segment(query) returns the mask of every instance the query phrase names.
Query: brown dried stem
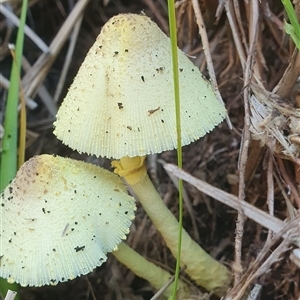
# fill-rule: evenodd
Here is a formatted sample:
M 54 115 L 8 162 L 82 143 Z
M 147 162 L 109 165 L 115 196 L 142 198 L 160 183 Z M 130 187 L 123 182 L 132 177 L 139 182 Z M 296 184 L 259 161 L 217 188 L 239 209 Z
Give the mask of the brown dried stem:
M 199 33 L 201 37 L 203 45 L 204 52 L 207 63 L 207 66 L 212 84 L 216 93 L 218 99 L 222 104 L 224 103 L 222 99 L 221 95 L 219 91 L 215 73 L 212 61 L 212 59 L 210 51 L 210 47 L 204 22 L 200 7 L 198 0 L 192 0 L 193 7 L 196 18 L 197 24 L 199 29 Z M 226 119 L 229 128 L 232 129 L 232 126 L 229 118 L 227 114 Z

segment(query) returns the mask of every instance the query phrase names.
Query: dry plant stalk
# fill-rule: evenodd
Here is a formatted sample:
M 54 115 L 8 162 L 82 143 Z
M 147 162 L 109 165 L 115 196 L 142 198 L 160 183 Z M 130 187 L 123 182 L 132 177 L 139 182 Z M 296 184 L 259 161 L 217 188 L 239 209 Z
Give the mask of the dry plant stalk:
M 42 54 L 33 66 L 30 71 L 26 73 L 22 80 L 26 96 L 34 94 L 36 90 L 45 78 L 49 71 L 52 65 L 63 46 L 74 26 L 78 21 L 84 10 L 89 1 L 90 0 L 79 0 L 59 31 L 51 43 L 49 47 L 49 51 Z
M 194 177 L 188 173 L 183 170 L 172 164 L 165 164 L 164 167 L 168 173 L 187 182 L 196 188 L 200 191 L 224 204 L 228 206 L 237 210 L 241 207 L 245 215 L 259 224 L 272 231 L 276 233 L 280 232 L 284 226 L 284 222 L 277 218 L 259 209 L 247 202 L 242 200 L 242 201 L 237 197 L 213 186 L 201 180 Z M 300 247 L 300 240 L 298 243 L 296 240 L 296 246 Z M 283 234 L 283 238 L 285 237 Z
M 293 244 L 300 248 L 300 239 L 299 235 L 300 227 L 300 214 L 291 220 L 284 222 L 269 214 L 253 206 L 247 202 L 241 200 L 237 197 L 212 186 L 207 183 L 196 178 L 174 165 L 170 164 L 165 164 L 164 167 L 169 173 L 187 182 L 195 187 L 200 191 L 229 206 L 237 210 L 241 208 L 246 216 L 275 233 L 273 236 L 270 236 L 254 262 L 250 266 L 245 273 L 240 278 L 225 298 L 227 300 L 237 300 L 241 298 L 254 279 L 269 271 L 273 263 L 279 260 L 281 255 L 285 252 L 290 249 L 290 244 Z M 282 242 L 277 246 L 275 250 L 270 251 L 271 249 L 282 238 Z
M 261 146 L 268 146 L 274 153 L 281 157 L 295 162 L 299 164 L 300 146 L 300 110 L 295 109 L 292 105 L 286 102 L 284 103 L 278 96 L 263 89 L 253 85 L 252 88 L 255 94 L 252 95 L 250 99 L 251 117 L 251 126 L 252 138 L 256 140 L 260 140 Z
M 252 95 L 250 99 L 251 119 L 251 125 L 250 130 L 252 134 L 252 138 L 260 141 L 260 146 L 267 146 L 270 150 L 272 154 L 278 156 L 277 160 L 281 174 L 285 181 L 289 185 L 297 207 L 300 208 L 300 197 L 296 187 L 286 174 L 281 159 L 290 160 L 295 164 L 295 173 L 299 172 L 300 164 L 300 109 L 296 109 L 290 102 L 283 102 L 279 96 L 273 93 L 268 92 L 264 89 L 253 85 L 252 88 L 255 94 Z
M 268 273 L 274 263 L 280 261 L 282 258 L 282 254 L 290 249 L 290 243 L 296 240 L 300 243 L 299 234 L 299 229 L 300 215 L 298 217 L 292 220 L 288 221 L 285 225 L 274 237 L 267 241 L 255 260 L 249 267 L 238 283 L 237 283 L 227 295 L 225 300 L 238 300 L 242 298 L 244 294 L 247 294 L 247 289 L 252 282 L 257 278 L 262 275 Z M 283 235 L 285 235 L 285 237 L 277 247 L 273 251 L 272 247 L 280 240 Z
M 259 5 L 257 0 L 245 3 L 245 5 L 248 21 L 249 19 L 248 33 L 249 45 L 247 43 L 242 25 L 238 1 L 227 1 L 223 4 L 220 5 L 217 14 L 219 15 L 224 5 L 233 36 L 244 73 L 244 77 L 243 81 L 244 85 L 243 95 L 244 113 L 244 126 L 240 149 L 240 153 L 238 166 L 239 174 L 239 182 L 238 195 L 240 200 L 244 200 L 245 196 L 245 181 L 246 165 L 248 157 L 248 152 L 250 141 L 250 118 L 249 103 L 250 89 L 249 85 L 251 82 L 253 77 L 258 78 L 260 77 L 257 71 L 254 67 L 255 57 L 255 53 L 257 45 L 259 10 Z M 235 282 L 236 284 L 241 277 L 242 269 L 242 264 L 241 253 L 244 228 L 244 213 L 241 206 L 238 213 L 236 229 L 235 250 L 235 260 L 234 264 Z
M 289 65 L 282 79 L 272 93 L 267 91 L 264 86 L 262 72 L 268 69 L 262 47 L 263 35 L 259 28 L 260 24 L 259 19 L 264 19 L 269 27 L 274 24 L 283 30 L 282 21 L 270 11 L 269 2 L 247 1 L 242 2 L 234 0 L 232 1 L 220 1 L 217 13 L 217 19 L 221 17 L 221 12 L 225 9 L 233 38 L 243 71 L 243 80 L 244 84 L 243 95 L 244 113 L 245 111 L 243 135 L 240 148 L 239 165 L 239 203 L 237 207 L 239 212 L 236 230 L 235 261 L 234 265 L 235 277 L 235 283 L 238 284 L 239 278 L 244 277 L 242 273 L 242 257 L 241 250 L 243 235 L 244 214 L 252 213 L 251 205 L 241 200 L 245 199 L 245 188 L 248 179 L 249 167 L 255 172 L 257 165 L 257 160 L 262 157 L 263 148 L 257 149 L 252 139 L 260 141 L 260 145 L 269 147 L 267 169 L 267 199 L 269 214 L 262 212 L 268 216 L 265 220 L 258 218 L 254 220 L 262 224 L 274 219 L 274 182 L 275 171 L 279 169 L 286 184 L 291 189 L 292 199 L 295 199 L 296 206 L 300 207 L 300 197 L 292 178 L 286 174 L 284 165 L 278 162 L 278 168 L 274 167 L 274 154 L 282 159 L 289 159 L 295 163 L 295 172 L 299 179 L 300 161 L 299 157 L 300 147 L 300 109 L 299 83 L 295 88 L 296 79 L 300 74 L 300 57 L 299 52 L 295 50 L 291 56 Z M 210 48 L 198 1 L 191 1 L 193 6 L 206 58 L 210 76 L 214 84 L 216 84 L 212 62 L 210 58 Z M 280 45 L 282 37 L 276 36 L 283 33 L 282 31 L 269 28 L 276 43 Z M 280 100 L 290 95 L 292 90 L 292 96 L 293 104 Z M 267 242 L 271 241 L 274 233 L 272 226 L 266 226 L 270 229 Z M 178 175 L 177 169 L 174 175 L 184 179 L 188 174 Z M 178 1 L 178 8 L 187 1 Z M 288 195 L 286 205 L 291 205 Z M 258 153 L 253 160 L 252 152 Z M 164 166 L 170 171 L 169 165 Z M 298 5 L 299 0 L 293 3 Z M 203 192 L 208 192 L 206 187 Z M 277 219 L 282 226 L 282 221 Z M 246 22 L 242 21 L 246 16 Z M 248 147 L 250 152 L 248 158 Z
M 38 104 L 31 99 L 37 93 L 44 103 L 46 107 L 52 116 L 55 116 L 57 111 L 56 104 L 60 95 L 65 79 L 67 71 L 71 61 L 71 57 L 74 49 L 81 23 L 84 10 L 89 1 L 90 0 L 80 0 L 76 5 L 55 37 L 49 47 L 44 42 L 41 38 L 26 25 L 25 33 L 42 52 L 39 58 L 33 66 L 29 65 L 27 59 L 23 56 L 22 66 L 25 73 L 22 81 L 25 92 L 26 105 L 31 109 L 35 109 Z M 50 70 L 52 65 L 59 54 L 72 29 L 73 29 L 73 33 L 71 36 L 71 41 L 69 46 L 67 58 L 66 58 L 56 93 L 53 100 L 48 91 L 42 83 Z M 8 21 L 7 27 L 11 26 L 10 22 L 17 26 L 19 25 L 19 18 L 4 4 L 0 4 L 0 10 L 6 17 Z M 0 83 L 4 88 L 8 89 L 9 81 L 0 74 Z M 12 32 L 8 29 L 7 40 Z M 2 48 L 6 46 L 7 41 L 5 39 Z M 34 0 L 30 2 L 33 4 Z
M 261 145 L 269 147 L 270 151 L 270 155 L 268 167 L 268 194 L 267 196 L 269 207 L 270 216 L 273 214 L 274 200 L 273 171 L 272 172 L 274 162 L 273 155 L 274 154 L 284 159 L 288 159 L 294 162 L 296 170 L 295 173 L 299 172 L 300 162 L 299 158 L 300 146 L 300 112 L 297 105 L 297 89 L 294 104 L 281 100 L 290 95 L 293 88 L 300 73 L 300 62 L 299 53 L 296 49 L 291 56 L 290 63 L 286 71 L 278 85 L 274 88 L 273 93 L 267 92 L 261 80 L 262 65 L 266 68 L 264 58 L 261 51 L 261 45 L 257 44 L 258 37 L 262 34 L 258 32 L 259 21 L 258 23 L 259 13 L 263 12 L 258 9 L 258 1 L 253 1 L 249 2 L 245 0 L 244 5 L 248 22 L 248 35 L 246 38 L 241 20 L 240 6 L 241 2 L 235 1 L 226 1 L 219 4 L 217 15 L 220 16 L 221 11 L 225 8 L 228 21 L 230 25 L 233 37 L 244 73 L 244 103 L 245 113 L 243 137 L 241 145 L 241 150 L 239 160 L 239 198 L 243 200 L 245 183 L 244 179 L 245 173 L 246 163 L 248 159 L 247 154 L 248 143 L 250 142 L 250 132 L 254 140 L 259 140 Z M 241 261 L 240 251 L 241 247 L 242 234 L 238 238 L 238 234 L 242 233 L 243 228 L 242 224 L 243 222 L 242 213 L 238 217 L 237 228 L 235 266 L 237 270 L 235 274 L 237 284 L 239 276 L 239 269 Z M 299 193 L 290 178 L 286 177 L 286 184 L 291 184 L 291 192 L 297 206 L 300 207 Z M 268 8 L 266 3 L 262 4 L 264 8 Z M 268 241 L 271 237 L 271 233 L 269 233 Z M 284 171 L 284 166 L 279 169 Z
M 5 300 L 14 300 L 17 294 L 16 292 L 9 290 L 8 290 L 6 295 L 4 299 Z
M 197 22 L 199 30 L 200 35 L 202 40 L 205 57 L 206 57 L 207 65 L 211 81 L 215 92 L 218 99 L 220 103 L 224 103 L 221 95 L 219 91 L 215 73 L 212 61 L 212 57 L 211 56 L 209 43 L 205 26 L 200 7 L 199 2 L 196 0 L 192 0 L 192 3 Z M 232 129 L 232 125 L 228 116 L 227 114 L 226 119 L 229 128 Z

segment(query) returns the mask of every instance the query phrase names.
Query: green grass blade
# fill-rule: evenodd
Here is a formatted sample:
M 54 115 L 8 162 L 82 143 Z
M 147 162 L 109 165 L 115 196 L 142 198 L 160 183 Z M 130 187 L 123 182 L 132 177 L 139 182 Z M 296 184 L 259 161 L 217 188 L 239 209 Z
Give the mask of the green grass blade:
M 294 28 L 295 27 L 285 21 L 284 22 L 284 28 L 287 34 L 290 35 L 290 36 L 299 50 L 300 50 L 300 38 L 298 38 L 295 32 Z
M 284 28 L 287 34 L 289 34 L 297 47 L 300 51 L 300 25 L 298 20 L 294 9 L 292 4 L 290 0 L 282 0 L 285 10 L 291 23 L 292 24 L 290 24 L 285 21 L 285 25 Z
M 28 0 L 23 0 L 21 12 L 20 23 L 17 36 L 16 45 L 15 56 L 13 60 L 10 78 L 10 85 L 6 105 L 4 125 L 4 129 L 5 131 L 2 142 L 2 150 L 0 164 L 0 191 L 2 191 L 15 176 L 17 169 L 17 162 L 18 158 L 17 153 L 18 129 L 18 110 L 19 88 L 21 64 L 24 40 L 24 29 L 26 18 L 28 4 Z M 18 292 L 19 288 L 18 284 L 10 284 L 4 279 L 0 278 L 0 292 L 4 297 L 6 294 L 8 289 Z M 14 299 L 16 300 L 20 299 L 19 292 Z M 0 216 L 2 220 L 3 216 Z
M 174 92 L 175 101 L 176 119 L 177 143 L 177 161 L 178 167 L 182 168 L 182 147 L 181 130 L 180 107 L 179 77 L 177 46 L 176 18 L 174 0 L 168 0 L 168 9 L 169 21 L 170 35 L 172 55 L 173 74 Z M 180 179 L 178 184 L 179 194 L 179 217 L 178 240 L 178 248 L 177 252 L 176 265 L 174 285 L 172 299 L 176 300 L 177 289 L 179 277 L 180 265 L 181 251 L 182 229 L 182 215 L 183 207 L 182 184 L 182 180 Z
M 12 66 L 10 78 L 10 88 L 9 88 L 5 114 L 4 127 L 5 131 L 2 143 L 1 165 L 0 178 L 0 190 L 2 190 L 6 187 L 10 180 L 14 178 L 17 170 L 17 158 L 18 114 L 19 84 L 20 73 L 21 67 L 21 62 L 23 50 L 24 36 L 24 29 L 26 17 L 28 0 L 23 0 L 20 20 L 20 24 L 17 36 L 15 58 L 12 63 Z

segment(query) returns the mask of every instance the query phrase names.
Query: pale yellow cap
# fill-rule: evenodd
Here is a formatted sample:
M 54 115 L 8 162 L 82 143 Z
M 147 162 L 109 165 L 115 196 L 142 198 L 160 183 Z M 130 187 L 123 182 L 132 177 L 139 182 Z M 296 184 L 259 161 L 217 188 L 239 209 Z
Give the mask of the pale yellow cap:
M 177 143 L 172 65 L 171 60 L 170 40 L 151 19 L 144 15 L 128 14 L 121 14 L 112 18 L 106 23 L 96 41 L 88 53 L 58 112 L 54 133 L 64 143 L 77 151 L 95 155 L 115 158 L 141 156 L 173 149 L 177 147 Z M 179 61 L 181 114 L 182 144 L 186 145 L 200 138 L 210 131 L 225 118 L 226 111 L 223 105 L 218 102 L 210 84 L 186 56 L 183 52 L 179 51 L 178 56 Z
M 126 193 L 126 188 L 118 176 L 99 167 L 79 161 L 50 155 L 40 155 L 28 160 L 19 170 L 16 177 L 2 193 L 0 199 L 0 277 L 6 278 L 10 282 L 16 282 L 24 286 L 40 286 L 50 284 L 56 284 L 90 272 L 96 267 L 101 265 L 107 258 L 106 254 L 116 249 L 121 240 L 125 239 L 132 221 L 136 207 L 134 199 Z

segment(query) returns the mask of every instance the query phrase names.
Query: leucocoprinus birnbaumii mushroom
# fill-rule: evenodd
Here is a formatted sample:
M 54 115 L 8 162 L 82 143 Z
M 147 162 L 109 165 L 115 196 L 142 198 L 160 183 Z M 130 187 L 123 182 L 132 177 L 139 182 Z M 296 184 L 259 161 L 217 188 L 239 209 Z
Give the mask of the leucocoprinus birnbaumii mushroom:
M 148 178 L 144 162 L 145 155 L 173 149 L 177 147 L 177 140 L 171 54 L 169 38 L 146 15 L 122 14 L 110 19 L 104 26 L 95 43 L 88 53 L 58 112 L 54 133 L 64 143 L 80 152 L 121 159 L 119 162 L 113 162 L 115 172 L 124 177 L 137 195 L 147 213 L 163 237 L 171 251 L 176 257 L 177 249 L 177 221 L 164 204 Z M 203 136 L 223 120 L 226 114 L 224 106 L 219 103 L 210 85 L 183 52 L 178 51 L 181 112 L 182 145 L 187 145 Z M 227 269 L 211 257 L 183 231 L 181 264 L 187 266 L 186 271 L 198 284 L 209 290 L 228 285 L 231 277 Z
M 172 63 L 169 37 L 165 35 L 151 19 L 144 15 L 128 14 L 120 14 L 110 19 L 104 26 L 96 41 L 89 51 L 76 76 L 58 112 L 54 133 L 65 144 L 78 151 L 105 157 L 117 159 L 127 156 L 131 157 L 140 156 L 171 150 L 177 148 L 177 142 Z M 183 52 L 178 52 L 181 113 L 182 144 L 187 145 L 205 135 L 224 119 L 226 111 L 223 105 L 219 103 L 209 83 Z
M 125 238 L 134 217 L 135 205 L 134 199 L 127 194 L 126 189 L 120 178 L 116 175 L 99 167 L 83 162 L 51 155 L 40 155 L 32 158 L 23 164 L 16 176 L 3 192 L 0 198 L 0 237 L 1 241 L 0 250 L 0 277 L 6 278 L 10 282 L 16 282 L 24 286 L 40 286 L 50 284 L 56 284 L 90 272 L 96 267 L 101 265 L 107 258 L 106 254 L 117 249 L 118 244 Z
M 0 276 L 7 278 L 11 282 L 18 281 L 21 285 L 40 286 L 46 284 L 56 284 L 61 281 L 65 281 L 87 273 L 97 266 L 101 265 L 106 259 L 106 253 L 111 251 L 114 256 L 139 276 L 149 281 L 154 288 L 159 289 L 163 287 L 171 276 L 169 273 L 147 260 L 121 241 L 128 231 L 135 207 L 134 200 L 125 193 L 124 186 L 117 176 L 98 167 L 79 161 L 46 155 L 41 155 L 31 159 L 22 166 L 16 177 L 1 195 L 0 206 L 1 219 L 0 230 Z M 187 285 L 179 281 L 179 293 L 183 296 L 188 296 L 190 291 Z M 171 296 L 172 286 L 164 291 L 164 296 Z

